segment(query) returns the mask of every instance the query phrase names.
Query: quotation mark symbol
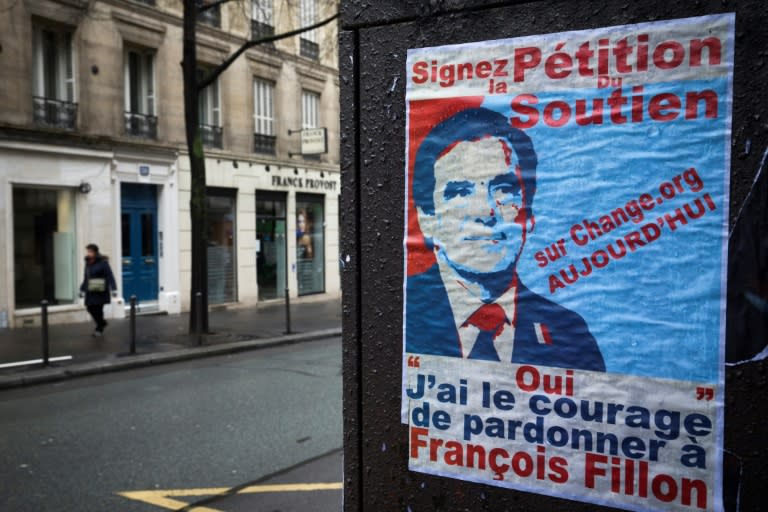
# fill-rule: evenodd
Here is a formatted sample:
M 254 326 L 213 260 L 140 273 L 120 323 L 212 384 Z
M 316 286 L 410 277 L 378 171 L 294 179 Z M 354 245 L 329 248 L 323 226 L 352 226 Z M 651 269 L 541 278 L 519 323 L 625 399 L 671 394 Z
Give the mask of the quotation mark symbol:
M 409 356 L 408 361 L 408 367 L 415 368 L 420 368 L 420 360 L 419 356 Z
M 714 389 L 705 387 L 696 387 L 696 396 L 697 400 L 701 400 L 705 399 L 710 402 L 714 397 Z

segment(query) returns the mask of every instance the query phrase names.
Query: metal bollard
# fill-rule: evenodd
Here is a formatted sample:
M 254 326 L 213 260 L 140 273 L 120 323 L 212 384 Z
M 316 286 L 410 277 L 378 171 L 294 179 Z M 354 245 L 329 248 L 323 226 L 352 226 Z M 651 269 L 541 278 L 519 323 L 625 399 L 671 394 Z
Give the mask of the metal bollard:
M 286 329 L 285 334 L 292 334 L 291 325 L 290 301 L 289 291 L 287 287 L 285 290 L 285 295 L 286 317 Z
M 195 296 L 195 300 L 196 318 L 195 326 L 197 341 L 198 346 L 202 345 L 202 329 L 203 331 L 202 323 L 203 319 L 202 317 L 203 301 L 203 297 L 201 292 L 197 292 Z
M 43 366 L 49 366 L 49 338 L 48 315 L 48 301 L 44 299 L 41 303 L 42 313 L 41 319 L 42 337 L 42 362 Z
M 130 354 L 136 354 L 136 319 L 137 299 L 135 295 L 130 296 Z

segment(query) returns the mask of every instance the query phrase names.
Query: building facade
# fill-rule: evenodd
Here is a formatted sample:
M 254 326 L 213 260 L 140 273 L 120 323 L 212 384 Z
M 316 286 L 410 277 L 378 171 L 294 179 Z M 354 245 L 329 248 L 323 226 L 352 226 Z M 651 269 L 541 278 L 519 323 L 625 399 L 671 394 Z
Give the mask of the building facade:
M 191 261 L 191 232 L 189 210 L 191 182 L 185 139 L 182 70 L 182 6 L 180 0 L 19 0 L 0 17 L 0 63 L 4 70 L 0 92 L 0 231 L 0 328 L 37 324 L 41 300 L 49 300 L 52 323 L 86 320 L 78 295 L 83 269 L 81 257 L 86 243 L 97 243 L 110 258 L 121 295 L 107 309 L 107 316 L 122 317 L 129 297 L 135 295 L 143 309 L 177 313 L 188 308 Z M 209 303 L 249 305 L 290 295 L 339 294 L 338 213 L 339 182 L 338 149 L 338 84 L 335 23 L 322 28 L 248 49 L 219 78 L 202 92 L 199 110 L 207 173 L 209 220 Z M 198 20 L 198 64 L 201 75 L 215 67 L 247 41 L 310 25 L 335 13 L 338 2 L 318 0 L 236 0 L 202 12 Z M 327 141 L 327 148 L 308 150 L 311 135 Z

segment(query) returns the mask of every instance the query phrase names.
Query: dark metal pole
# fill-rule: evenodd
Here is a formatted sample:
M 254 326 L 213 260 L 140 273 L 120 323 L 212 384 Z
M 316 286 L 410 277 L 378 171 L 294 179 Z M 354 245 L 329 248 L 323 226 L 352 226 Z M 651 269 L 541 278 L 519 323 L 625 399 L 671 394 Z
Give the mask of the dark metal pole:
M 130 354 L 136 354 L 136 313 L 137 299 L 135 295 L 130 296 Z
M 202 316 L 203 296 L 201 292 L 197 292 L 195 296 L 196 321 L 195 330 L 196 330 L 197 344 L 202 346 L 202 334 L 203 328 L 202 326 L 203 320 Z
M 42 361 L 43 366 L 49 366 L 49 338 L 48 315 L 48 301 L 44 299 L 41 303 L 42 313 L 41 319 L 42 335 L 42 341 L 43 363 Z
M 291 325 L 290 299 L 289 290 L 286 286 L 285 292 L 285 296 L 286 318 L 286 329 L 285 334 L 292 334 Z

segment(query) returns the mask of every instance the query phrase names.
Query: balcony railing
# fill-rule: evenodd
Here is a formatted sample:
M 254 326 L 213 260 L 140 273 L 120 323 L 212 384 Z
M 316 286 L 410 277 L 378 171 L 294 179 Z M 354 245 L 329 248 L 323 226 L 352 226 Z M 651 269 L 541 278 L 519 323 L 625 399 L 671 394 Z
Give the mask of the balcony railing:
M 273 155 L 275 154 L 276 140 L 276 136 L 254 133 L 254 138 L 253 151 L 256 153 L 272 154 Z
M 221 149 L 223 149 L 223 128 L 219 126 L 200 124 L 200 129 L 201 139 L 204 146 Z
M 157 139 L 157 126 L 158 118 L 155 116 L 131 112 L 124 112 L 125 128 L 125 133 L 128 135 L 151 139 Z
M 71 102 L 36 96 L 33 96 L 33 103 L 34 119 L 36 123 L 54 127 L 73 130 L 75 126 L 77 116 L 78 104 Z
M 251 20 L 251 39 L 255 40 L 269 37 L 274 36 L 275 33 L 274 26 L 261 22 L 255 20 Z M 268 46 L 274 46 L 274 42 L 263 43 Z
M 154 6 L 156 5 L 156 1 L 154 0 L 134 0 L 140 3 L 146 4 L 146 5 L 155 7 Z
M 204 23 L 218 28 L 221 26 L 221 17 L 219 5 L 217 5 L 202 12 L 198 12 L 198 22 Z M 202 7 L 209 2 L 205 2 L 198 0 L 198 8 Z
M 317 43 L 301 38 L 300 39 L 300 56 L 308 58 L 314 60 L 319 60 L 319 46 Z

